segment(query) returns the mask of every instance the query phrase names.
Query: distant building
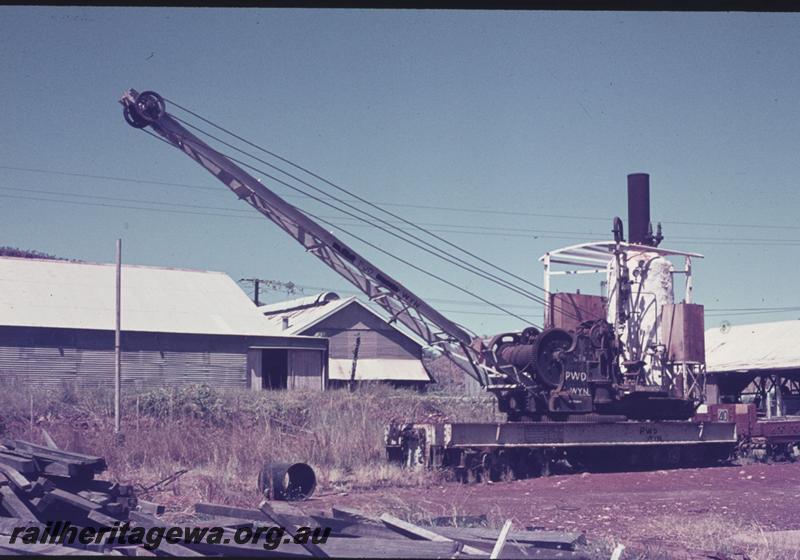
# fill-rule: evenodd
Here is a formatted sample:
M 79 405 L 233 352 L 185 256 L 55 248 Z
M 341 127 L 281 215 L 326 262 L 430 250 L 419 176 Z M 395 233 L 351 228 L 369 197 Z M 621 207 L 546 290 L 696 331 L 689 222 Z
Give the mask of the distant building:
M 755 402 L 766 416 L 778 416 L 800 413 L 800 320 L 784 321 L 720 327 L 706 330 L 705 335 L 707 382 L 706 389 L 707 401 L 712 404 L 720 402 L 735 402 L 743 398 Z
M 298 336 L 323 337 L 329 340 L 328 382 L 330 387 L 350 382 L 355 360 L 355 380 L 385 381 L 397 385 L 423 387 L 433 380 L 422 363 L 422 344 L 391 324 L 355 297 L 342 299 L 332 291 L 316 295 L 258 307 L 270 323 L 269 335 L 278 336 Z M 275 371 L 280 372 L 282 365 L 278 362 Z M 282 383 L 281 379 L 276 376 L 276 383 Z
M 215 387 L 268 389 L 273 370 L 265 378 L 262 363 L 283 363 L 282 387 L 323 389 L 326 377 L 328 342 L 325 338 L 282 334 L 271 335 L 269 324 L 235 282 L 224 273 L 140 266 L 122 265 L 122 355 L 123 385 L 130 386 L 173 385 L 202 382 Z M 115 265 L 64 261 L 0 257 L 0 376 L 31 384 L 55 386 L 70 381 L 82 386 L 112 386 L 114 369 Z

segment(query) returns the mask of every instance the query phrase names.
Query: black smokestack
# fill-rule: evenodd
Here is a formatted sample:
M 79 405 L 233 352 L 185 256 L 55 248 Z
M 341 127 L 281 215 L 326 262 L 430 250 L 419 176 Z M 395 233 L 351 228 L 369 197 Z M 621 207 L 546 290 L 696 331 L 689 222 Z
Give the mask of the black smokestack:
M 628 174 L 628 224 L 629 243 L 652 245 L 652 234 L 650 220 L 649 179 L 649 175 L 645 173 Z

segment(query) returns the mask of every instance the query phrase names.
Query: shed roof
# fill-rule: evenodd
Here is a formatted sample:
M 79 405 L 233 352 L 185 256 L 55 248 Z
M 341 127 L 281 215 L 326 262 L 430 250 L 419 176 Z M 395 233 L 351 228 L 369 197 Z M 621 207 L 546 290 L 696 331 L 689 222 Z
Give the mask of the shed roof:
M 261 336 L 270 334 L 264 319 L 246 295 L 230 277 L 220 272 L 128 265 L 123 265 L 121 276 L 121 324 L 124 331 Z M 0 257 L 0 326 L 15 326 L 112 330 L 115 326 L 115 264 L 109 264 Z
M 710 329 L 705 332 L 706 364 L 707 372 L 725 372 L 800 368 L 800 320 L 785 321 L 742 325 Z

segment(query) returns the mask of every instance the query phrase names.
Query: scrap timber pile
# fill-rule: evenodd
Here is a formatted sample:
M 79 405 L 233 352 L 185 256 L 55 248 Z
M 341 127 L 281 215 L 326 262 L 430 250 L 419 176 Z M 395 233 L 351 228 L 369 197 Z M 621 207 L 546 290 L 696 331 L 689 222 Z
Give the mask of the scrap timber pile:
M 450 558 L 488 558 L 567 559 L 585 559 L 589 556 L 580 550 L 587 543 L 581 533 L 542 531 L 511 531 L 501 535 L 502 531 L 487 528 L 421 527 L 387 514 L 375 517 L 347 508 L 333 507 L 330 514 L 307 514 L 295 509 L 276 504 L 271 505 L 265 500 L 257 510 L 212 504 L 196 504 L 195 509 L 198 514 L 209 516 L 203 523 L 218 526 L 224 525 L 232 529 L 240 527 L 262 527 L 272 524 L 284 527 L 290 535 L 299 527 L 331 528 L 329 538 L 322 544 L 283 542 L 272 554 L 276 556 L 319 557 Z M 241 556 L 266 556 L 262 543 L 238 545 L 208 545 L 197 549 L 206 554 L 219 554 Z
M 15 527 L 36 528 L 41 532 L 59 522 L 69 521 L 74 527 L 111 527 L 117 522 L 128 519 L 130 512 L 139 505 L 130 486 L 93 478 L 107 468 L 104 458 L 63 451 L 18 440 L 6 440 L 0 448 L 0 554 L 70 554 L 70 548 L 55 545 L 10 543 L 10 536 Z M 96 547 L 90 545 L 82 553 L 86 554 L 93 548 L 103 549 L 101 543 Z
M 173 524 L 158 518 L 164 507 L 136 499 L 131 486 L 94 478 L 107 468 L 104 458 L 74 453 L 17 440 L 7 440 L 0 447 L 0 555 L 60 555 L 193 556 L 337 557 L 490 558 L 569 559 L 588 558 L 581 550 L 585 542 L 583 534 L 541 531 L 494 530 L 486 528 L 421 527 L 386 514 L 374 517 L 346 508 L 333 508 L 330 512 L 306 513 L 288 504 L 264 500 L 258 507 L 250 509 L 205 503 L 195 504 L 195 519 L 185 529 L 222 528 L 222 539 L 170 542 L 161 539 L 157 547 L 147 546 L 147 540 L 134 543 L 111 540 L 112 528 L 126 525 L 132 530 L 163 529 Z M 281 538 L 270 550 L 264 539 L 237 544 L 236 534 L 255 534 L 259 528 L 281 527 Z M 67 524 L 76 529 L 92 528 L 96 537 L 88 545 L 79 541 L 64 543 L 54 536 Z M 20 529 L 37 531 L 46 537 L 25 541 Z M 308 537 L 309 529 L 320 535 L 329 534 L 324 541 Z M 306 538 L 297 538 L 305 531 Z

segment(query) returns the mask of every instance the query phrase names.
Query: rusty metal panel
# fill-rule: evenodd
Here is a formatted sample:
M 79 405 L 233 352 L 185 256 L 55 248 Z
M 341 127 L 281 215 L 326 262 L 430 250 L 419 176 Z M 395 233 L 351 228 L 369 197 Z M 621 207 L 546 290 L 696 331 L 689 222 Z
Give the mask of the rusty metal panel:
M 606 317 L 606 299 L 600 296 L 576 293 L 559 292 L 550 294 L 550 326 L 573 331 L 584 321 L 602 319 Z
M 661 329 L 662 333 L 662 343 L 665 345 L 668 359 L 675 362 L 682 362 L 705 363 L 704 309 L 702 305 L 696 304 L 681 303 L 679 304 L 667 304 L 662 309 Z

